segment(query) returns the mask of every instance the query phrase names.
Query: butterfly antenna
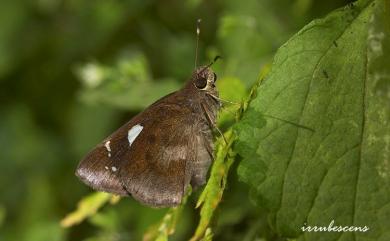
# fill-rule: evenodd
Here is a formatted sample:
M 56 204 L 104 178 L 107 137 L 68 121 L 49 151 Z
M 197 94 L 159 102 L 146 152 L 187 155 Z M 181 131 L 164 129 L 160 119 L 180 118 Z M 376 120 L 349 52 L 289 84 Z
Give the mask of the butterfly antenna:
M 208 65 L 207 66 L 207 67 L 211 67 L 217 60 L 222 58 L 222 57 L 218 55 L 216 56 L 215 56 L 214 60 Z
M 217 55 L 211 63 L 206 66 L 202 68 L 201 72 L 205 71 L 205 70 L 213 65 L 217 60 L 223 58 L 221 56 Z
M 312 132 L 315 132 L 315 130 L 309 127 L 302 125 L 296 123 L 291 121 L 280 118 L 270 115 L 266 114 L 261 114 L 265 117 L 275 119 L 279 121 L 284 122 L 297 127 L 300 128 L 305 129 Z
M 198 64 L 198 55 L 199 41 L 200 31 L 200 27 L 201 19 L 199 19 L 197 20 L 196 35 L 197 35 L 196 38 L 196 44 L 195 59 L 195 69 L 197 68 Z

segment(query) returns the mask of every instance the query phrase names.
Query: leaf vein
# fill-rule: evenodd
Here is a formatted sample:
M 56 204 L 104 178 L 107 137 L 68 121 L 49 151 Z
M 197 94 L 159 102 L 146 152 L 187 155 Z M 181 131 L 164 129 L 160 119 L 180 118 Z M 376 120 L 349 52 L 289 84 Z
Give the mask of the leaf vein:
M 367 47 L 366 45 L 365 71 L 365 75 L 363 80 L 362 95 L 362 110 L 361 135 L 359 152 L 359 156 L 357 166 L 357 172 L 355 182 L 354 204 L 352 207 L 352 223 L 355 227 L 356 212 L 357 208 L 357 202 L 358 184 L 359 182 L 362 158 L 362 148 L 364 140 L 364 134 L 366 119 L 366 97 L 367 91 L 366 84 L 368 73 L 368 54 Z M 356 240 L 356 234 L 354 231 L 353 236 L 354 240 Z

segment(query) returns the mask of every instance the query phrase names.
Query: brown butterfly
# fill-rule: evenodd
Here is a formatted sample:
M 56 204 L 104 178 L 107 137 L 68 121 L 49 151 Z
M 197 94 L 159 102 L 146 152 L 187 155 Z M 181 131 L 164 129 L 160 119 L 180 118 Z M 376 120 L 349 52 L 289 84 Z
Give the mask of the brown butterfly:
M 195 188 L 205 184 L 208 170 L 213 158 L 213 138 L 212 131 L 216 124 L 216 119 L 220 103 L 215 83 L 218 77 L 211 69 L 211 64 L 196 69 L 187 83 L 183 88 L 162 98 L 137 115 L 94 148 L 80 163 L 75 174 L 85 183 L 95 189 L 124 196 L 132 196 L 141 203 L 154 207 L 166 207 L 179 205 L 186 190 L 189 185 Z

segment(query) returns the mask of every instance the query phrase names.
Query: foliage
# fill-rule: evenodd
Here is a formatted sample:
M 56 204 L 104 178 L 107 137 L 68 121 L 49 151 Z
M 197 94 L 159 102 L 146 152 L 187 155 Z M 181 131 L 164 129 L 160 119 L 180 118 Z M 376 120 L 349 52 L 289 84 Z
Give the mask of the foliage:
M 96 214 L 97 210 L 101 208 L 104 204 L 110 200 L 111 200 L 111 203 L 115 204 L 120 199 L 116 196 L 114 196 L 107 193 L 95 192 L 97 193 L 93 193 L 87 197 L 84 198 L 79 202 L 78 207 L 76 211 L 69 214 L 61 221 L 61 226 L 65 227 L 65 228 L 78 224 L 85 219 Z
M 0 171 L 0 240 L 189 240 L 295 240 L 389 240 L 390 201 L 389 184 L 389 106 L 390 4 L 388 0 L 362 0 L 353 4 L 346 0 L 315 1 L 309 0 L 288 1 L 284 0 L 210 1 L 57 1 L 18 1 L 4 0 L 0 9 L 0 117 Z M 130 198 L 119 199 L 105 193 L 91 193 L 73 174 L 78 161 L 88 150 L 135 114 L 160 97 L 180 87 L 189 76 L 194 64 L 195 40 L 195 21 L 202 17 L 199 54 L 201 64 L 207 63 L 217 55 L 224 57 L 212 67 L 218 76 L 217 86 L 223 99 L 240 104 L 225 103 L 217 123 L 224 133 L 227 143 L 220 137 L 216 139 L 216 158 L 210 171 L 208 183 L 202 188 L 187 195 L 182 205 L 171 209 L 152 209 L 142 206 Z M 369 233 L 302 232 L 301 226 L 328 225 L 332 219 L 338 225 L 370 226 Z
M 240 135 L 237 150 L 244 159 L 239 168 L 240 177 L 252 186 L 252 198 L 258 205 L 265 206 L 271 211 L 270 219 L 275 231 L 284 236 L 298 238 L 298 240 L 354 240 L 359 239 L 386 240 L 390 239 L 390 232 L 382 228 L 390 225 L 389 212 L 390 192 L 388 188 L 389 122 L 390 114 L 389 97 L 384 94 L 389 91 L 390 64 L 384 60 L 390 46 L 387 37 L 390 29 L 383 26 L 386 15 L 384 1 L 361 1 L 356 4 L 337 10 L 323 19 L 314 21 L 306 26 L 280 48 L 274 59 L 272 70 L 259 89 L 257 98 L 253 101 L 244 124 L 239 127 Z M 335 232 L 315 233 L 302 233 L 301 226 L 328 226 L 332 219 L 338 226 L 369 226 L 370 232 L 364 233 L 339 233 Z M 268 116 L 275 116 L 313 129 L 305 129 Z

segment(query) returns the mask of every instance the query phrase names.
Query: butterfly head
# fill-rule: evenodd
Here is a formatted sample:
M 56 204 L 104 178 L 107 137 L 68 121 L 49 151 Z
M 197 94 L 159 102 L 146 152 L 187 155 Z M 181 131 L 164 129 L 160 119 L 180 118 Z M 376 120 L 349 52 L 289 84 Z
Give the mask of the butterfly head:
M 215 89 L 215 83 L 217 79 L 216 75 L 209 66 L 204 66 L 196 69 L 193 74 L 192 78 L 192 82 L 195 87 L 200 90 L 204 90 L 209 91 Z

